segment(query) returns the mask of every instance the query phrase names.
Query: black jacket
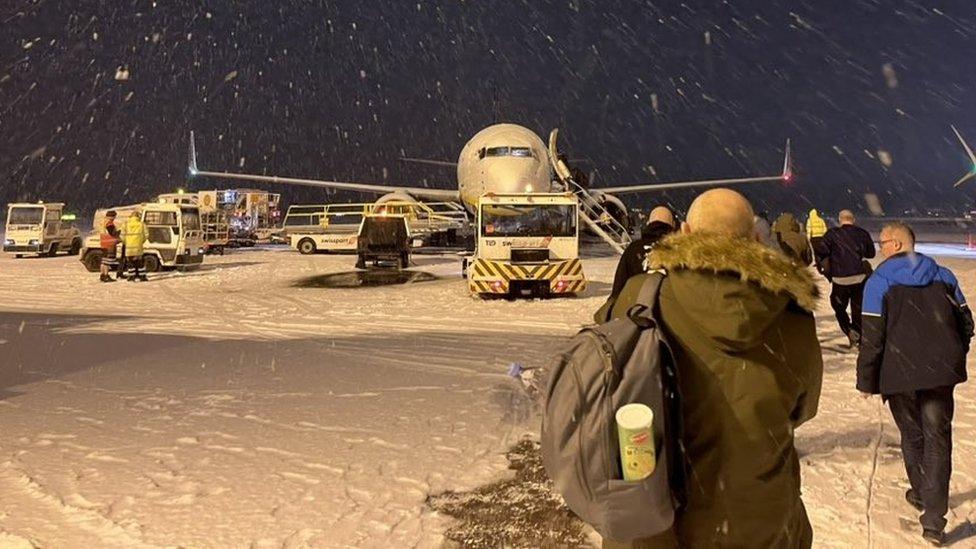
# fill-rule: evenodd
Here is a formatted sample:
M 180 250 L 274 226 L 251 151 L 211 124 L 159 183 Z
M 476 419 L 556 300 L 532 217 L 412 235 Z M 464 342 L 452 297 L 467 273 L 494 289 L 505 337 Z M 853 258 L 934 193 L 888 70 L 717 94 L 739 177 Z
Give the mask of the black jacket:
M 889 395 L 955 385 L 967 381 L 966 358 L 974 329 L 973 317 L 953 273 L 922 254 L 900 254 L 885 260 L 868 280 L 865 288 L 862 316 L 862 337 L 857 364 L 857 389 L 867 393 Z
M 824 252 L 824 275 L 831 279 L 833 278 L 867 274 L 863 260 L 875 257 L 875 246 L 872 238 L 867 231 L 854 225 L 844 225 L 829 229 L 826 233 L 821 244 Z
M 625 249 L 618 264 L 616 271 L 610 296 L 611 300 L 615 299 L 622 290 L 628 279 L 635 275 L 645 273 L 644 261 L 648 251 L 662 238 L 674 231 L 673 227 L 663 222 L 655 221 L 643 227 L 640 238 L 631 242 Z

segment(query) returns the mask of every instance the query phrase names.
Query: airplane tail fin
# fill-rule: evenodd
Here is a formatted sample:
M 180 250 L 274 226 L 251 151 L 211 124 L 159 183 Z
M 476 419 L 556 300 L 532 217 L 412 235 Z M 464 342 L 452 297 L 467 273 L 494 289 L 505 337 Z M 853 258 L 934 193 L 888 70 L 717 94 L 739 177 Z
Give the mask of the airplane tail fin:
M 793 177 L 793 168 L 791 152 L 791 143 L 790 139 L 787 139 L 785 147 L 783 170 L 781 176 L 784 182 L 788 183 L 792 181 Z
M 188 170 L 190 177 L 195 176 L 199 171 L 197 166 L 197 162 L 195 144 L 194 133 L 191 129 L 189 136 L 188 166 Z
M 968 173 L 963 176 L 954 184 L 954 188 L 958 187 L 967 181 L 976 178 L 976 155 L 957 129 L 953 126 L 950 126 L 965 150 L 972 165 Z

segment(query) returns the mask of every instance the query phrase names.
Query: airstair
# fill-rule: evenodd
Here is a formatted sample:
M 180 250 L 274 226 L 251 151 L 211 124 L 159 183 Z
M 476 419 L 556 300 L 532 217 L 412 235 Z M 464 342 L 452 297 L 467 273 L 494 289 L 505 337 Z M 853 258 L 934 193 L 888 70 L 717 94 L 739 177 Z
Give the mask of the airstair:
M 556 147 L 556 142 L 559 130 L 555 129 L 549 135 L 549 157 L 556 177 L 564 184 L 566 189 L 574 194 L 579 199 L 579 212 L 580 220 L 595 234 L 601 238 L 618 253 L 622 254 L 625 248 L 631 241 L 628 230 L 608 211 L 598 199 L 585 188 L 573 179 L 571 172 L 565 162 L 561 159 Z
M 628 230 L 586 189 L 570 178 L 563 181 L 579 200 L 579 212 L 580 220 L 595 234 L 601 238 L 618 253 L 622 254 L 624 250 L 631 240 Z

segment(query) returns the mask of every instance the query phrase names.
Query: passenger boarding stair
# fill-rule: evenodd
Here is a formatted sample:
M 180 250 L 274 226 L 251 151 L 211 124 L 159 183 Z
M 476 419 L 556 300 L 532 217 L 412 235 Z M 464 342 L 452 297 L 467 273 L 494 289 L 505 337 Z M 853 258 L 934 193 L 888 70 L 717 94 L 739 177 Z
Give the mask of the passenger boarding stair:
M 579 218 L 592 232 L 600 237 L 618 253 L 622 254 L 624 250 L 631 240 L 628 230 L 585 188 L 573 179 L 568 166 L 560 159 L 556 148 L 557 130 L 554 129 L 550 135 L 549 144 L 550 157 L 554 171 L 558 179 L 565 185 L 567 190 L 574 193 L 579 201 Z
M 579 218 L 594 233 L 603 239 L 618 253 L 622 254 L 627 245 L 631 242 L 631 238 L 626 228 L 595 198 L 584 188 L 569 177 L 563 181 L 579 200 Z

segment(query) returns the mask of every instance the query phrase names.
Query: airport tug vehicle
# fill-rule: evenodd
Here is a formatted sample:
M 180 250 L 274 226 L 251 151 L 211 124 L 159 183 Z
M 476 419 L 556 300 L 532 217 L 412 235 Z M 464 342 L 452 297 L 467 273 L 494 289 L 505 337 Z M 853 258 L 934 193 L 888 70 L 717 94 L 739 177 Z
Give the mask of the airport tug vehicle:
M 72 222 L 76 217 L 72 214 L 64 214 L 64 203 L 49 203 L 40 202 L 36 203 L 9 203 L 2 251 L 15 254 L 18 258 L 26 254 L 54 256 L 61 250 L 72 255 L 78 255 L 82 246 L 82 235 Z
M 462 269 L 472 293 L 479 296 L 540 297 L 578 294 L 586 289 L 586 281 L 579 256 L 579 201 L 573 193 L 536 193 L 494 194 L 488 193 L 479 200 L 477 212 L 477 236 L 474 254 L 463 260 Z
M 122 230 L 131 212 L 136 211 L 147 229 L 148 237 L 144 245 L 143 259 L 146 272 L 157 272 L 166 269 L 193 270 L 199 267 L 203 262 L 206 244 L 203 237 L 199 208 L 195 205 L 152 202 L 96 210 L 93 222 L 94 230 L 85 239 L 80 260 L 89 272 L 97 272 L 103 255 L 100 243 L 98 228 L 104 225 L 106 213 L 111 209 L 117 212 L 116 224 Z M 120 241 L 117 253 L 121 259 L 122 245 Z

